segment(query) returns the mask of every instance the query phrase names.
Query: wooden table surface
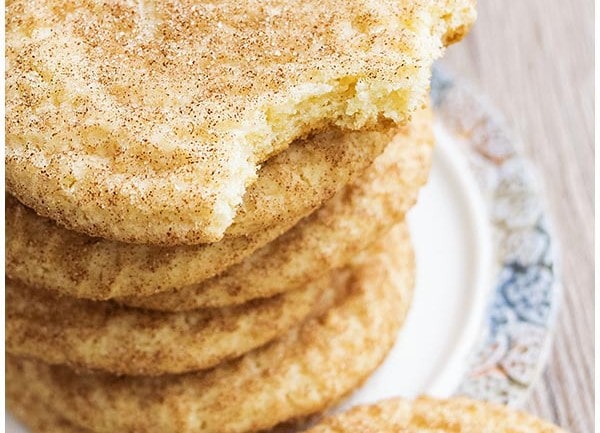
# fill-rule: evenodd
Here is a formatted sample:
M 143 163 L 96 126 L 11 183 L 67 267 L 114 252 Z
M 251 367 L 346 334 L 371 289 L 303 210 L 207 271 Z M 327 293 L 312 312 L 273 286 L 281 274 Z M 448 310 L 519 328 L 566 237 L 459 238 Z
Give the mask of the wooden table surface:
M 521 140 L 521 147 L 537 167 L 543 178 L 547 199 L 553 213 L 555 228 L 561 244 L 564 296 L 549 365 L 526 405 L 526 409 L 573 432 L 592 433 L 594 426 L 594 240 L 594 95 L 594 5 L 592 0 L 507 0 L 503 1 L 479 0 L 479 18 L 471 34 L 460 44 L 449 49 L 442 63 L 447 69 L 473 83 L 503 112 L 509 125 Z

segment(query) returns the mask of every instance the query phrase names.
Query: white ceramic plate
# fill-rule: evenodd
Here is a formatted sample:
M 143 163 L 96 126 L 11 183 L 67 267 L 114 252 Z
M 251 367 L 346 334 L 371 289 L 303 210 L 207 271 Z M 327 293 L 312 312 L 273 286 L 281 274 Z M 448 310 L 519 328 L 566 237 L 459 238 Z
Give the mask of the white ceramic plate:
M 435 108 L 437 145 L 429 183 L 422 191 L 417 206 L 410 212 L 409 222 L 417 257 L 417 284 L 412 308 L 391 354 L 373 376 L 337 410 L 360 403 L 373 402 L 386 397 L 428 394 L 442 397 L 459 394 L 516 405 L 523 401 L 544 365 L 560 291 L 556 272 L 555 253 L 546 215 L 530 168 L 515 151 L 512 141 L 496 114 L 472 92 L 436 71 L 432 86 L 432 94 Z M 8 415 L 6 426 L 7 433 L 26 433 L 24 429 Z

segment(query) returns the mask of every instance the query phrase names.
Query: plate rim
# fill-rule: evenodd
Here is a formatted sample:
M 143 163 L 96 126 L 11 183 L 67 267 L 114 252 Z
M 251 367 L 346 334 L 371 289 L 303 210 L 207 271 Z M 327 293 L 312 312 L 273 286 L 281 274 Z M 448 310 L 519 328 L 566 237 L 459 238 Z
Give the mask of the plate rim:
M 455 394 L 516 406 L 522 406 L 540 379 L 549 361 L 557 326 L 557 322 L 564 291 L 559 240 L 556 234 L 554 220 L 550 211 L 543 180 L 535 166 L 523 152 L 501 114 L 482 93 L 466 82 L 455 77 L 439 65 L 435 65 L 432 74 L 431 94 L 434 114 L 444 127 L 457 134 L 464 134 L 466 124 L 484 136 L 478 144 L 468 140 L 462 151 L 468 159 L 470 168 L 475 171 L 473 157 L 481 157 L 488 161 L 498 156 L 499 160 L 496 170 L 503 170 L 506 164 L 513 164 L 521 167 L 517 172 L 527 197 L 533 201 L 539 212 L 534 224 L 525 228 L 540 230 L 540 236 L 547 236 L 547 247 L 541 262 L 525 264 L 517 273 L 526 273 L 528 269 L 535 267 L 546 270 L 550 278 L 541 289 L 546 296 L 547 312 L 536 324 L 540 333 L 534 340 L 539 346 L 534 360 L 520 359 L 528 373 L 518 381 L 512 376 L 513 372 L 501 365 L 501 358 L 485 367 L 484 363 L 491 360 L 481 356 L 502 338 L 519 337 L 514 329 L 507 329 L 511 326 L 493 328 L 494 305 L 504 297 L 503 288 L 505 284 L 502 278 L 508 262 L 500 260 L 500 268 L 491 289 L 480 341 L 473 347 L 471 358 Z M 493 247 L 497 252 L 501 249 L 501 240 L 495 240 Z M 513 306 L 495 305 L 499 310 L 514 310 Z M 524 290 L 531 289 L 537 281 L 525 282 Z M 504 353 L 509 356 L 516 346 L 509 344 Z M 490 225 L 497 226 L 492 212 L 490 212 Z M 483 189 L 484 185 L 479 181 L 478 188 Z M 523 323 L 532 323 L 525 320 L 518 320 Z M 490 206 L 497 204 L 493 200 Z

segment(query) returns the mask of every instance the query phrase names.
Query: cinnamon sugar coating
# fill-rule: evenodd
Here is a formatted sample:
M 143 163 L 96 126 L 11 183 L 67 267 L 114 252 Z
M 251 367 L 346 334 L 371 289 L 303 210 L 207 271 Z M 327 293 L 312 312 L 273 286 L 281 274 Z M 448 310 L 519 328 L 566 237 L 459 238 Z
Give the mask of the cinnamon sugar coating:
M 41 289 L 27 287 L 10 280 L 6 281 L 6 350 L 9 354 L 34 358 L 46 363 L 68 365 L 78 369 L 100 370 L 117 374 L 140 375 L 156 375 L 206 369 L 230 359 L 235 358 L 272 340 L 331 303 L 342 290 L 330 283 L 336 277 L 342 287 L 341 277 L 326 275 L 297 290 L 270 298 L 253 301 L 235 307 L 199 309 L 177 313 L 167 313 L 123 307 L 109 301 L 98 302 L 56 295 Z
M 46 365 L 38 362 L 7 356 L 6 384 L 8 407 L 37 399 L 51 411 L 73 424 L 96 432 L 145 433 L 238 433 L 263 430 L 284 421 L 321 411 L 335 403 L 363 382 L 381 362 L 393 344 L 410 302 L 414 280 L 414 259 L 406 228 L 403 224 L 365 254 L 357 258 L 352 267 L 342 271 L 350 273 L 347 295 L 322 315 L 289 332 L 279 339 L 238 359 L 222 364 L 209 371 L 155 377 L 113 376 L 106 374 L 76 373 L 67 367 Z
M 257 181 L 247 190 L 234 225 L 230 227 L 231 235 L 216 243 L 167 247 L 123 243 L 89 236 L 63 228 L 49 219 L 41 217 L 12 197 L 7 197 L 6 218 L 6 270 L 9 277 L 35 287 L 45 288 L 78 297 L 101 299 L 134 294 L 145 295 L 193 284 L 216 275 L 284 232 L 364 171 L 383 150 L 395 133 L 395 129 L 379 125 L 380 131 L 362 131 L 342 132 L 338 129 L 333 129 L 296 142 L 283 152 L 268 160 L 260 169 Z M 407 140 L 411 139 L 412 128 L 406 128 Z M 239 235 L 245 231 L 251 231 L 249 235 Z
M 265 245 L 237 264 L 231 266 L 224 272 L 201 283 L 146 297 L 118 298 L 119 303 L 145 308 L 170 311 L 179 311 L 208 306 L 212 307 L 239 304 L 255 298 L 267 297 L 299 287 L 331 269 L 345 265 L 359 252 L 378 240 L 395 224 L 402 220 L 405 214 L 417 200 L 418 192 L 428 177 L 434 140 L 432 125 L 431 111 L 427 109 L 415 116 L 408 137 L 402 132 L 397 135 L 369 169 L 359 178 L 341 191 L 321 208 L 273 241 Z
M 444 400 L 423 396 L 413 401 L 399 398 L 387 400 L 368 406 L 358 406 L 336 416 L 330 417 L 304 433 L 435 433 L 565 433 L 562 429 L 524 412 L 499 405 L 462 397 L 455 397 Z
M 462 37 L 474 19 L 474 0 L 340 0 L 291 2 L 280 0 L 261 0 L 198 2 L 190 0 L 90 1 L 9 1 L 6 11 L 6 178 L 8 191 L 29 207 L 69 228 L 92 235 L 126 242 L 171 245 L 219 241 L 233 221 L 246 189 L 255 181 L 258 165 L 286 148 L 292 141 L 315 130 L 333 126 L 353 130 L 373 127 L 381 119 L 403 124 L 426 99 L 431 62 L 442 54 L 444 45 Z

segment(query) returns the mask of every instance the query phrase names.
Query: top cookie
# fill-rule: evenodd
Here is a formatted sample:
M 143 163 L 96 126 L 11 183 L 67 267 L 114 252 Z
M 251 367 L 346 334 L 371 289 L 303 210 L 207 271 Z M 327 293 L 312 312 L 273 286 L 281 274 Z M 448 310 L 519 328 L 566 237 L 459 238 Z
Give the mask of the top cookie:
M 287 147 L 296 138 L 332 125 L 349 129 L 369 128 L 382 118 L 401 124 L 425 100 L 431 62 L 440 55 L 444 44 L 459 39 L 474 19 L 473 0 L 403 0 L 374 2 L 366 0 L 314 0 L 298 2 L 271 0 L 222 0 L 208 3 L 183 0 L 126 2 L 117 0 L 106 2 L 52 0 L 10 2 L 6 11 L 6 177 L 8 190 L 28 206 L 74 230 L 125 242 L 168 244 L 192 244 L 219 240 L 232 222 L 247 186 L 255 180 L 258 164 Z

